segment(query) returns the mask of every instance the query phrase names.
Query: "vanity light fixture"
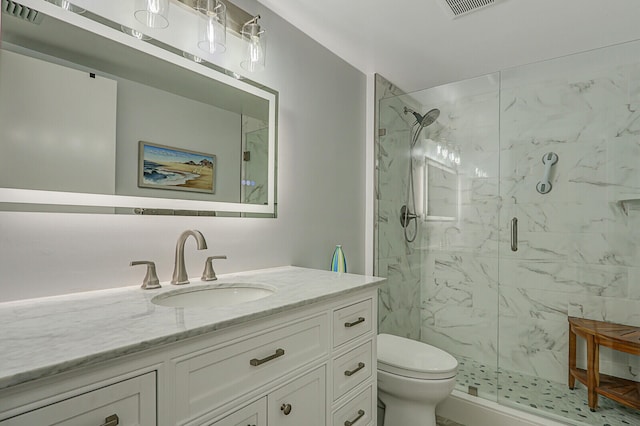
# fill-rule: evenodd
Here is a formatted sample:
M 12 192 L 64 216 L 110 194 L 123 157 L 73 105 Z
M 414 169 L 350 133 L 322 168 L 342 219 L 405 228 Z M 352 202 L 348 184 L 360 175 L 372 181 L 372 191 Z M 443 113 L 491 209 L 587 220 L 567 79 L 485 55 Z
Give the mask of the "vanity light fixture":
M 243 52 L 240 66 L 250 72 L 262 71 L 265 67 L 266 49 L 266 38 L 265 31 L 258 22 L 260 15 L 253 17 L 245 11 L 232 3 L 226 3 L 220 0 L 172 0 L 197 12 L 198 20 L 198 38 L 196 42 L 199 49 L 211 54 L 219 54 L 226 51 L 226 44 L 227 30 L 242 39 L 242 46 Z M 171 0 L 136 0 L 135 16 L 138 21 L 151 28 L 165 28 L 169 25 L 168 12 Z M 203 63 L 204 59 L 193 55 L 185 54 L 185 57 Z M 136 31 L 129 32 L 122 28 L 126 33 L 137 38 L 143 34 Z
M 169 6 L 170 0 L 136 0 L 135 5 L 135 10 L 134 15 L 136 20 L 150 28 L 162 29 L 168 27 L 169 23 L 168 18 Z
M 203 50 L 209 53 L 220 53 L 226 51 L 226 23 L 227 19 L 226 12 L 226 5 L 222 2 L 218 0 L 198 0 L 197 5 L 197 9 L 201 16 L 199 16 L 198 47 Z
M 244 69 L 250 72 L 262 71 L 265 67 L 266 45 L 266 37 L 265 32 L 258 23 L 258 19 L 260 19 L 260 15 L 257 15 L 242 26 L 241 34 L 245 48 L 245 52 L 240 65 Z

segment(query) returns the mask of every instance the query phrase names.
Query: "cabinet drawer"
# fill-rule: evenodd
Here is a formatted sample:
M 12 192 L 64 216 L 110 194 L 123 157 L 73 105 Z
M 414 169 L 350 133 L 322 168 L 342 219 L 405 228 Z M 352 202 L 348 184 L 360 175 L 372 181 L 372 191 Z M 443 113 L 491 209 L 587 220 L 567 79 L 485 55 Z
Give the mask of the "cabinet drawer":
M 156 426 L 156 390 L 155 371 L 67 399 L 4 421 L 0 421 L 0 426 L 15 426 L 54 425 L 75 426 L 109 424 L 106 419 L 111 416 L 117 416 L 118 423 L 114 420 L 111 424 L 118 424 L 118 426 Z
M 210 426 L 267 426 L 267 398 L 264 397 L 259 400 L 214 423 L 210 424 Z
M 333 397 L 334 401 L 359 384 L 370 377 L 372 373 L 373 359 L 372 342 L 368 341 L 334 360 L 333 365 Z
M 181 421 L 203 414 L 233 400 L 248 390 L 260 387 L 303 365 L 328 354 L 328 316 L 324 314 L 310 318 L 237 342 L 192 354 L 174 360 L 177 390 L 176 395 L 176 420 Z
M 325 426 L 326 410 L 326 392 L 325 367 L 323 366 L 311 372 L 274 391 L 268 395 L 268 425 L 283 426 Z
M 363 301 L 334 311 L 333 316 L 333 343 L 334 347 L 340 346 L 348 341 L 364 334 L 372 330 L 372 300 L 368 299 Z
M 346 404 L 335 412 L 333 416 L 333 426 L 364 426 L 369 424 L 373 420 L 373 416 L 377 414 L 374 405 L 375 398 L 374 397 L 373 387 L 370 386 L 351 400 Z

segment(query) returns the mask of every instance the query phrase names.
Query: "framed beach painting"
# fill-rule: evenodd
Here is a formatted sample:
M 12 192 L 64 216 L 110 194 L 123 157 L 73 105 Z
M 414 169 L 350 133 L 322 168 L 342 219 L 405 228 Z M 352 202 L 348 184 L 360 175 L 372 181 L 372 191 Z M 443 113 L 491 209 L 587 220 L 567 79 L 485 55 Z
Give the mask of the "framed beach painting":
M 138 186 L 144 188 L 162 189 L 210 193 L 215 193 L 216 155 L 140 141 L 139 142 Z

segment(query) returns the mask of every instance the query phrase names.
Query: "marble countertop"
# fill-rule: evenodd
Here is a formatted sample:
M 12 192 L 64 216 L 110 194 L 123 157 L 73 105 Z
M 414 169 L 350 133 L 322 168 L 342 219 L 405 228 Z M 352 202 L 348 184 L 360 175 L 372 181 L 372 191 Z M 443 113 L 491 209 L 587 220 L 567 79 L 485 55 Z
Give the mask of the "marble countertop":
M 384 278 L 379 278 L 287 266 L 246 272 L 220 275 L 218 281 L 205 283 L 192 277 L 190 286 L 231 283 L 250 283 L 274 287 L 277 292 L 265 298 L 232 306 L 212 308 L 178 308 L 159 306 L 152 303 L 151 299 L 159 294 L 185 287 L 163 283 L 162 289 L 142 290 L 139 286 L 119 288 L 12 302 L 0 303 L 0 389 L 133 353 L 245 322 L 378 285 Z

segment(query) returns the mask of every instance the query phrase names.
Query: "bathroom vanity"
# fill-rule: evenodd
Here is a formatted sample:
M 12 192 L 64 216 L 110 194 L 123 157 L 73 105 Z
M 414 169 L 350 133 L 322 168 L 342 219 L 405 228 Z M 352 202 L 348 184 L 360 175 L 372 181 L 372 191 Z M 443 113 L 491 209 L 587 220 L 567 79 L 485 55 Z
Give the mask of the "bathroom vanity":
M 70 424 L 121 425 L 214 425 L 218 426 L 255 425 L 327 425 L 366 426 L 375 424 L 376 390 L 376 333 L 377 287 L 383 279 L 292 267 L 283 267 L 222 276 L 214 285 L 227 286 L 247 284 L 273 289 L 273 294 L 258 300 L 217 307 L 168 307 L 151 302 L 177 287 L 165 284 L 161 289 L 147 290 L 133 287 L 0 304 L 1 339 L 0 352 L 0 425 Z M 199 286 L 204 284 L 193 279 L 187 286 Z

